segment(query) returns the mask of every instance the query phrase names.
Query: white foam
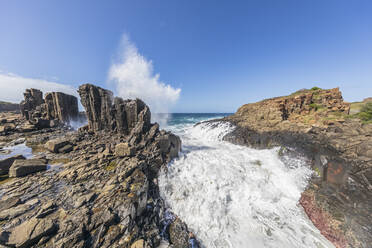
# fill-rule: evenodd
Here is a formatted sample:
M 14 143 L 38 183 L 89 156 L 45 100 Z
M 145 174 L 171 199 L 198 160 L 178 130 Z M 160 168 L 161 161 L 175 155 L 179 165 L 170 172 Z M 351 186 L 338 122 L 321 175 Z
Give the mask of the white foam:
M 233 129 L 227 124 L 222 124 L 212 128 L 210 123 L 193 126 L 189 124 L 184 126 L 180 125 L 174 127 L 174 131 L 182 137 L 183 150 L 179 158 L 171 163 L 167 174 L 162 172 L 159 179 L 160 191 L 167 204 L 188 226 L 197 236 L 205 247 L 230 247 L 234 248 L 247 247 L 334 247 L 331 243 L 323 237 L 306 216 L 302 208 L 298 203 L 301 193 L 305 188 L 311 173 L 304 159 L 290 159 L 284 164 L 278 156 L 278 149 L 258 150 L 232 144 L 222 141 L 222 137 Z

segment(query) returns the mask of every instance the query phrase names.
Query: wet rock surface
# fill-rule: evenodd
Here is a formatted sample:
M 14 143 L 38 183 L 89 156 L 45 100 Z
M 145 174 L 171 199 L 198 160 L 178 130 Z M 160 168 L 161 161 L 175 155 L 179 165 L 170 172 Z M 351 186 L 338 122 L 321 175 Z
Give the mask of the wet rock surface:
M 24 160 L 15 160 L 10 169 L 27 167 L 28 163 L 38 166 L 37 161 L 49 169 L 41 171 L 35 170 L 30 174 L 15 178 L 9 178 L 0 182 L 0 246 L 19 247 L 159 247 L 171 247 L 178 242 L 177 228 L 173 228 L 172 236 L 177 238 L 169 239 L 169 227 L 173 221 L 164 221 L 165 206 L 159 195 L 157 183 L 157 172 L 178 154 L 181 144 L 179 137 L 159 129 L 158 124 L 150 124 L 150 110 L 141 100 L 125 101 L 118 98 L 112 106 L 107 102 L 109 94 L 101 92 L 100 99 L 93 98 L 91 109 L 97 109 L 97 102 L 101 102 L 99 109 L 116 111 L 115 118 L 106 116 L 105 111 L 97 113 L 86 108 L 90 128 L 72 132 L 67 127 L 49 128 L 10 133 L 0 136 L 0 149 L 23 142 L 33 150 L 33 158 Z M 100 91 L 93 86 L 88 86 L 94 92 Z M 22 118 L 16 121 L 22 126 Z
M 251 146 L 257 148 L 268 148 L 276 146 L 282 146 L 281 152 L 292 152 L 304 154 L 312 160 L 314 175 L 307 190 L 303 194 L 300 203 L 304 208 L 309 217 L 322 233 L 327 238 L 337 247 L 368 247 L 372 242 L 372 152 L 372 124 L 364 123 L 360 120 L 349 116 L 350 104 L 343 102 L 340 90 L 336 89 L 327 90 L 303 90 L 288 96 L 269 99 L 256 103 L 243 105 L 234 115 L 221 119 L 230 123 L 235 127 L 234 131 L 224 137 L 224 139 L 235 144 Z

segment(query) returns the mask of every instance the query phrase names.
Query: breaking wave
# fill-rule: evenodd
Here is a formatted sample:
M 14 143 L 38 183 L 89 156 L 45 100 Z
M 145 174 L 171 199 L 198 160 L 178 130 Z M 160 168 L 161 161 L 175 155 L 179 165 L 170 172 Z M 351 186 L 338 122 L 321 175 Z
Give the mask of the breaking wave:
M 159 178 L 159 185 L 162 196 L 166 203 L 182 220 L 186 222 L 190 230 L 194 232 L 204 247 L 230 247 L 234 248 L 245 247 L 333 247 L 331 243 L 321 235 L 318 229 L 311 223 L 298 202 L 312 173 L 305 159 L 288 157 L 282 158 L 278 155 L 278 148 L 259 150 L 231 144 L 222 140 L 223 136 L 233 129 L 228 123 L 213 124 L 204 123 L 195 126 L 191 123 L 174 125 L 168 128 L 182 137 L 183 150 L 179 158 L 175 160 L 169 165 L 167 173 L 163 171 Z

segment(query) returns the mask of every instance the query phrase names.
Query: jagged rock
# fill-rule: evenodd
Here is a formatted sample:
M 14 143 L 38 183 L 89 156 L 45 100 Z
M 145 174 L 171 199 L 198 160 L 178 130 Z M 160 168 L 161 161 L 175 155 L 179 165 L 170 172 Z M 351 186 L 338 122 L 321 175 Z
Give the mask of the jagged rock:
M 170 159 L 172 159 L 176 157 L 178 157 L 178 153 L 180 152 L 181 148 L 181 139 L 177 136 L 171 133 L 164 135 L 157 138 L 156 140 L 157 146 L 163 154 L 169 154 Z
M 85 84 L 80 86 L 78 91 L 81 98 L 81 102 L 85 109 L 86 114 L 88 121 L 89 129 L 93 131 L 97 131 L 105 129 L 111 130 L 113 125 L 112 120 L 112 104 L 113 94 L 111 91 L 89 84 Z
M 59 150 L 67 145 L 71 144 L 70 143 L 68 140 L 62 139 L 54 139 L 49 141 L 45 144 L 45 148 L 54 153 L 56 153 L 60 152 Z
M 35 89 L 26 89 L 24 96 L 25 99 L 21 102 L 20 107 L 23 118 L 24 117 L 39 129 L 50 127 L 55 127 L 58 122 L 50 122 L 56 120 L 65 123 L 77 119 L 79 114 L 78 109 L 78 102 L 76 97 L 71 95 L 66 94 L 61 92 L 56 92 L 46 93 L 45 100 L 42 97 L 42 91 Z
M 31 118 L 32 111 L 36 109 L 36 107 L 42 105 L 40 104 L 44 103 L 42 96 L 42 92 L 40 90 L 31 88 L 32 89 L 26 89 L 26 91 L 24 94 L 24 99 L 20 104 L 20 109 L 23 116 L 28 120 Z
M 102 89 L 103 97 L 86 100 L 93 110 L 98 106 L 99 111 L 92 114 L 98 118 L 91 120 L 91 124 L 77 132 L 71 131 L 66 127 L 59 126 L 49 129 L 39 129 L 34 126 L 25 134 L 12 132 L 5 137 L 0 137 L 0 148 L 25 142 L 24 136 L 28 143 L 36 152 L 49 146 L 44 155 L 51 163 L 51 168 L 43 173 L 30 174 L 26 177 L 8 178 L 1 182 L 0 221 L 0 246 L 49 247 L 130 247 L 134 244 L 146 247 L 158 247 L 163 236 L 159 227 L 159 223 L 165 209 L 165 203 L 161 200 L 156 178 L 161 167 L 166 165 L 173 150 L 178 150 L 177 140 L 169 132 L 159 131 L 159 125 L 150 123 L 151 115 L 149 108 L 140 100 L 123 100 L 118 98 L 109 104 L 110 94 Z M 46 103 L 35 108 L 31 121 L 36 124 L 41 120 L 47 120 Z M 29 121 L 25 122 L 25 118 L 17 117 L 19 121 L 0 114 L 0 123 L 5 124 L 12 123 L 19 127 L 29 125 Z M 157 145 L 157 140 L 164 136 L 166 145 L 161 152 Z M 33 234 L 28 232 L 29 228 L 35 228 Z M 45 170 L 46 159 L 42 163 Z M 49 121 L 50 127 L 55 119 Z M 60 153 L 69 151 L 68 155 Z M 165 230 L 167 234 L 169 223 Z M 92 89 L 93 93 L 98 89 Z M 14 140 L 8 143 L 8 139 Z M 117 145 L 122 143 L 127 145 Z
M 31 219 L 14 228 L 9 236 L 9 241 L 8 239 L 7 245 L 19 247 L 29 247 L 37 243 L 42 237 L 47 236 L 53 234 L 57 230 L 57 226 L 53 222 L 52 220 L 47 218 L 45 219 L 31 218 Z
M 61 92 L 53 92 L 49 93 L 46 93 L 45 97 L 45 101 L 47 116 L 46 116 L 48 120 L 56 119 L 62 122 L 66 123 L 72 120 L 76 120 L 78 117 L 78 101 L 76 97 L 74 96 L 65 94 Z
M 124 100 L 118 97 L 113 100 L 113 94 L 111 91 L 89 84 L 85 84 L 80 86 L 78 91 L 80 95 L 82 104 L 86 111 L 86 115 L 88 120 L 89 130 L 94 131 L 106 130 L 113 131 L 125 134 L 128 134 L 140 124 L 142 128 L 137 128 L 137 132 L 147 132 L 151 126 L 150 122 L 151 116 L 150 110 L 144 102 L 139 99 L 133 100 Z
M 9 172 L 9 176 L 12 177 L 20 177 L 37 172 L 42 171 L 47 169 L 47 164 L 45 160 L 39 159 L 30 159 L 26 160 L 15 160 L 12 166 L 10 167 Z
M 120 143 L 115 146 L 115 155 L 118 156 L 122 157 L 129 156 L 133 156 L 135 152 L 135 148 L 128 145 L 130 144 L 126 143 Z
M 21 160 L 26 158 L 22 155 L 16 155 L 14 156 L 0 160 L 0 175 L 7 174 L 8 174 L 9 170 L 9 169 L 15 160 Z

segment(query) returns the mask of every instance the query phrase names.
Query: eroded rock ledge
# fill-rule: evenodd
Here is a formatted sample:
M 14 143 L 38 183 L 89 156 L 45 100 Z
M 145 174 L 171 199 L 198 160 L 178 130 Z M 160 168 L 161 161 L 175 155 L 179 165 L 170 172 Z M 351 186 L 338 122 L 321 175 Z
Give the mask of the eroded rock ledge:
M 327 90 L 315 89 L 309 90 L 303 90 L 288 96 L 269 99 L 260 102 L 243 105 L 234 115 L 221 119 L 232 124 L 236 127 L 234 131 L 223 138 L 235 144 L 252 146 L 258 148 L 268 148 L 276 146 L 283 146 L 280 152 L 291 151 L 299 152 L 310 158 L 313 162 L 314 175 L 308 188 L 303 194 L 300 203 L 310 218 L 323 234 L 327 238 L 337 247 L 368 247 L 372 242 L 372 152 L 372 124 L 364 123 L 360 120 L 349 115 L 350 104 L 343 101 L 341 93 L 338 88 Z
M 44 160 L 51 169 L 17 178 L 11 178 L 0 184 L 0 245 L 14 247 L 129 247 L 133 248 L 154 247 L 175 247 L 179 248 L 188 246 L 188 233 L 186 225 L 166 211 L 157 186 L 157 175 L 160 168 L 177 156 L 181 146 L 181 139 L 169 132 L 159 130 L 159 126 L 150 122 L 151 113 L 147 105 L 140 100 L 123 100 L 117 97 L 112 101 L 112 93 L 93 85 L 82 85 L 79 90 L 89 123 L 87 127 L 74 132 L 67 129 L 46 128 L 25 133 L 15 133 L 5 136 L 0 136 L 0 148 L 21 140 L 35 148 L 34 159 Z M 23 164 L 16 158 L 13 164 Z

